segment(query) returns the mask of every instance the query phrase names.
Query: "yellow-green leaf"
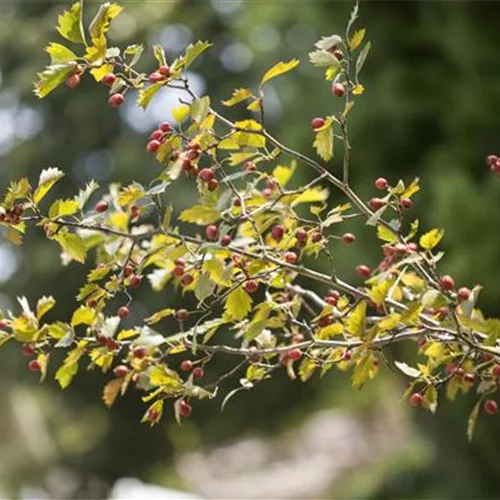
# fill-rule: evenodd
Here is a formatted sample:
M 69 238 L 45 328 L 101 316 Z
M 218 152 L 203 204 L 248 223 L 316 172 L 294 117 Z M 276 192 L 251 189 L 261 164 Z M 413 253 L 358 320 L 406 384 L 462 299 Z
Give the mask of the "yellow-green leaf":
M 225 101 L 221 101 L 223 105 L 230 107 L 235 105 L 251 97 L 254 97 L 253 94 L 250 89 L 245 88 L 235 89 L 234 91 L 231 98 Z
M 365 329 L 365 325 L 366 313 L 367 305 L 365 301 L 361 301 L 352 311 L 349 315 L 346 321 L 346 326 L 350 334 L 356 337 L 362 338 L 364 334 Z
M 55 379 L 59 382 L 60 387 L 63 389 L 67 388 L 70 385 L 73 378 L 76 374 L 78 370 L 78 363 L 65 363 L 60 366 L 55 375 Z
M 397 243 L 398 239 L 396 235 L 386 227 L 378 224 L 377 229 L 377 235 L 380 240 L 390 243 Z
M 207 117 L 209 112 L 210 106 L 210 96 L 205 96 L 203 97 L 194 99 L 191 106 L 191 115 L 194 122 L 201 124 Z
M 349 47 L 351 51 L 353 51 L 357 49 L 363 40 L 366 32 L 366 29 L 361 29 L 356 31 L 349 41 Z
M 229 319 L 234 320 L 240 320 L 244 318 L 250 311 L 252 306 L 253 301 L 249 294 L 241 287 L 238 287 L 229 294 L 226 301 L 225 308 L 225 313 Z
M 328 119 L 325 124 L 325 125 L 316 131 L 316 136 L 313 145 L 316 149 L 317 153 L 323 160 L 328 161 L 333 158 L 333 143 L 334 139 L 333 128 L 333 123 L 331 119 Z
M 327 340 L 342 334 L 344 329 L 343 325 L 340 323 L 335 323 L 330 325 L 329 325 L 318 330 L 316 334 L 316 338 L 323 340 Z
M 34 92 L 37 97 L 42 98 L 46 96 L 65 81 L 70 74 L 74 71 L 76 65 L 70 64 L 57 64 L 46 67 L 43 72 L 37 74 L 38 79 L 34 86 Z
M 302 382 L 305 382 L 310 379 L 314 372 L 318 366 L 315 360 L 310 358 L 304 358 L 301 363 L 299 369 L 299 377 Z
M 48 168 L 41 171 L 38 187 L 37 187 L 34 194 L 34 200 L 35 204 L 39 204 L 40 202 L 52 188 L 58 180 L 59 180 L 64 176 L 63 172 L 56 168 Z
M 44 296 L 38 300 L 36 310 L 36 315 L 38 320 L 39 320 L 48 312 L 53 308 L 56 302 L 54 298 L 51 296 L 48 297 Z
M 145 109 L 147 108 L 155 94 L 157 93 L 162 86 L 160 83 L 155 83 L 139 91 L 137 102 L 137 105 Z M 182 121 L 177 119 L 176 119 L 178 121 Z
M 394 279 L 390 279 L 379 283 L 374 284 L 369 293 L 371 300 L 377 305 L 382 305 L 386 298 L 389 291 L 394 283 Z
M 300 64 L 300 61 L 296 59 L 293 59 L 287 62 L 279 62 L 265 73 L 261 81 L 261 85 L 274 78 L 280 75 L 292 70 Z
M 194 44 L 189 45 L 186 49 L 184 59 L 184 66 L 186 69 L 193 63 L 195 59 L 211 46 L 210 42 L 204 41 L 198 41 Z
M 189 116 L 191 108 L 187 105 L 183 104 L 173 109 L 175 110 L 172 111 L 172 115 L 176 122 L 180 122 L 184 121 L 187 116 Z
M 44 50 L 51 56 L 51 64 L 57 64 L 66 63 L 71 61 L 75 61 L 77 57 L 75 53 L 63 45 L 58 43 L 53 42 L 48 45 Z
M 70 199 L 66 200 L 56 200 L 51 206 L 49 210 L 49 218 L 53 219 L 59 217 L 65 216 L 72 215 L 80 209 L 80 205 L 78 201 Z
M 93 41 L 99 40 L 106 34 L 109 29 L 111 21 L 123 11 L 123 7 L 115 3 L 107 2 L 101 5 L 96 15 L 92 21 L 89 27 L 89 32 Z
M 182 381 L 179 375 L 175 371 L 171 370 L 162 364 L 161 366 L 156 366 L 152 371 L 150 375 L 150 383 L 154 386 L 162 386 L 165 392 L 174 393 L 182 389 Z
M 421 247 L 427 250 L 431 250 L 436 247 L 444 236 L 444 230 L 437 229 L 433 229 L 421 236 L 419 242 Z
M 278 165 L 273 171 L 272 175 L 274 179 L 278 182 L 281 187 L 285 187 L 291 178 L 296 168 L 296 162 L 293 162 L 291 166 L 289 167 L 282 165 Z
M 71 325 L 73 326 L 77 326 L 81 324 L 92 325 L 95 320 L 96 315 L 96 311 L 93 309 L 85 306 L 81 306 L 76 310 L 75 310 L 72 316 Z
M 214 207 L 210 207 L 202 205 L 195 205 L 191 207 L 182 211 L 178 218 L 182 221 L 192 223 L 203 226 L 209 224 L 216 222 L 220 218 L 220 214 L 218 210 Z
M 82 238 L 81 238 L 75 234 L 68 233 L 66 234 L 57 234 L 54 238 L 60 245 L 65 252 L 72 258 L 80 263 L 84 263 L 86 256 L 87 252 L 86 248 L 85 243 Z
M 70 41 L 76 43 L 84 43 L 84 38 L 81 26 L 82 4 L 81 2 L 76 2 L 70 10 L 66 11 L 58 17 L 58 23 L 57 30 L 61 36 Z
M 157 323 L 163 319 L 172 315 L 175 314 L 175 309 L 169 308 L 165 308 L 159 311 L 158 311 L 144 320 L 147 324 L 151 325 Z

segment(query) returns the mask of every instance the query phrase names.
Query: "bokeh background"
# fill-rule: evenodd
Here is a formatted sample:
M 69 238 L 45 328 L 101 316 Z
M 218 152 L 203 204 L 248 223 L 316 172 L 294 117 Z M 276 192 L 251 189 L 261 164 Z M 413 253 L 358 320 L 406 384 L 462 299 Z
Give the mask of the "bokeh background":
M 305 384 L 280 376 L 234 399 L 222 413 L 215 402 L 198 403 L 191 419 L 179 428 L 168 413 L 161 424 L 152 430 L 139 423 L 143 408 L 136 394 L 130 393 L 109 412 L 99 400 L 104 378 L 97 373 L 80 374 L 72 387 L 62 393 L 52 379 L 39 386 L 15 345 L 5 345 L 0 352 L 0 498 L 180 498 L 181 493 L 206 498 L 500 498 L 499 420 L 481 415 L 474 443 L 467 443 L 465 429 L 472 398 L 463 398 L 453 404 L 442 401 L 436 417 L 410 410 L 400 400 L 404 382 L 389 371 L 362 391 L 351 390 L 345 377 L 336 373 Z M 443 227 L 446 231 L 443 270 L 454 274 L 458 283 L 485 285 L 480 304 L 488 316 L 499 315 L 500 281 L 500 181 L 487 171 L 484 155 L 500 151 L 500 50 L 498 2 L 367 2 L 362 4 L 359 26 L 365 26 L 374 45 L 361 79 L 366 88 L 352 115 L 353 183 L 367 197 L 373 195 L 373 180 L 381 174 L 391 180 L 421 178 L 423 188 L 413 209 L 424 228 Z M 56 17 L 69 2 L 8 0 L 0 2 L 0 188 L 24 175 L 36 180 L 42 167 L 55 166 L 68 173 L 57 194 L 68 197 L 93 177 L 104 185 L 112 181 L 147 181 L 158 166 L 144 150 L 145 136 L 161 119 L 168 119 L 178 97 L 173 93 L 159 95 L 148 113 L 127 105 L 119 113 L 108 110 L 106 90 L 86 78 L 75 92 L 61 88 L 41 102 L 30 91 L 36 74 L 48 61 L 42 49 L 50 41 L 60 41 L 54 30 Z M 352 6 L 349 2 L 306 0 L 144 0 L 123 2 L 127 10 L 116 21 L 110 35 L 118 45 L 143 40 L 148 46 L 161 42 L 171 58 L 195 39 L 210 39 L 215 45 L 192 69 L 190 77 L 198 92 L 208 92 L 215 103 L 230 96 L 232 89 L 257 83 L 264 71 L 278 61 L 297 57 L 305 63 L 292 74 L 277 80 L 267 91 L 267 123 L 275 134 L 297 149 L 311 153 L 310 118 L 331 112 L 335 104 L 321 73 L 307 65 L 307 53 L 318 38 L 343 30 Z M 67 318 L 74 305 L 73 295 L 87 271 L 77 265 L 61 268 L 57 248 L 33 230 L 22 249 L 15 248 L 0 235 L 0 306 L 16 308 L 16 296 L 25 295 L 33 301 L 43 294 L 53 294 L 58 301 L 57 315 Z M 359 263 L 375 264 L 379 257 L 371 231 L 354 225 L 359 240 L 348 252 L 336 251 L 337 267 L 346 279 L 355 279 L 353 268 Z M 139 317 L 153 310 L 153 298 L 144 290 L 133 314 Z M 188 204 L 189 191 L 176 195 Z M 400 346 L 390 354 L 396 358 L 405 348 Z

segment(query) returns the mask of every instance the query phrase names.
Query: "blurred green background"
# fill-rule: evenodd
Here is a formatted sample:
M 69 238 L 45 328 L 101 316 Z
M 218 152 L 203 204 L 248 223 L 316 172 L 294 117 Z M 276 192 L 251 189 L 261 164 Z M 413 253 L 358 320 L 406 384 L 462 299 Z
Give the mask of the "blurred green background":
M 189 422 L 177 427 L 170 412 L 153 430 L 139 424 L 143 409 L 137 394 L 130 393 L 108 412 L 99 400 L 105 378 L 95 373 L 80 374 L 71 388 L 62 393 L 51 379 L 39 387 L 16 346 L 6 345 L 0 352 L 0 496 L 32 498 L 134 498 L 131 483 L 111 491 L 117 479 L 128 477 L 211 498 L 500 498 L 499 449 L 499 420 L 481 415 L 474 443 L 468 445 L 464 431 L 473 400 L 465 397 L 453 404 L 443 401 L 435 417 L 409 410 L 399 400 L 404 387 L 397 374 L 389 372 L 360 392 L 351 390 L 345 376 L 336 373 L 304 385 L 282 376 L 234 399 L 223 413 L 218 409 L 221 400 L 198 404 Z M 424 228 L 446 228 L 444 270 L 453 274 L 459 284 L 486 286 L 480 301 L 487 316 L 500 315 L 500 234 L 498 230 L 500 183 L 485 167 L 484 156 L 500 152 L 500 39 L 498 35 L 499 2 L 369 2 L 362 4 L 358 27 L 365 26 L 373 46 L 361 80 L 367 89 L 352 112 L 353 183 L 366 198 L 374 195 L 373 180 L 381 174 L 392 181 L 420 176 L 423 190 L 417 197 L 414 212 Z M 76 91 L 61 88 L 41 102 L 30 91 L 36 73 L 49 61 L 41 49 L 51 41 L 60 41 L 54 29 L 57 16 L 69 2 L 11 0 L 0 4 L 0 188 L 24 175 L 36 180 L 42 167 L 55 166 L 67 172 L 57 197 L 69 196 L 93 177 L 103 185 L 112 182 L 147 181 L 159 168 L 144 150 L 145 134 L 169 114 L 177 99 L 175 95 L 161 95 L 147 114 L 128 105 L 118 113 L 107 109 L 107 92 L 87 76 Z M 304 152 L 311 152 L 310 118 L 331 113 L 336 105 L 320 72 L 307 65 L 307 54 L 317 39 L 344 29 L 352 3 L 305 0 L 264 0 L 151 1 L 122 1 L 126 9 L 110 33 L 117 45 L 144 40 L 147 45 L 162 43 L 171 59 L 195 39 L 210 40 L 216 45 L 194 66 L 190 77 L 199 92 L 209 92 L 214 103 L 228 97 L 234 88 L 256 84 L 265 70 L 278 61 L 297 57 L 305 63 L 298 70 L 270 86 L 266 97 L 267 125 L 283 141 Z M 14 248 L 0 236 L 0 306 L 16 308 L 15 297 L 24 294 L 33 302 L 43 294 L 53 294 L 58 301 L 57 316 L 67 317 L 74 306 L 73 294 L 87 272 L 82 266 L 61 267 L 57 247 L 33 230 L 22 249 Z M 359 238 L 349 252 L 336 251 L 340 273 L 347 279 L 355 279 L 353 268 L 362 261 L 373 265 L 381 258 L 372 234 L 361 226 L 352 226 Z M 176 297 L 152 297 L 144 290 L 133 312 L 138 319 L 164 301 L 175 304 Z M 190 193 L 180 190 L 177 201 L 188 205 Z M 99 2 L 87 2 L 89 12 Z M 156 498 L 152 490 L 141 497 Z

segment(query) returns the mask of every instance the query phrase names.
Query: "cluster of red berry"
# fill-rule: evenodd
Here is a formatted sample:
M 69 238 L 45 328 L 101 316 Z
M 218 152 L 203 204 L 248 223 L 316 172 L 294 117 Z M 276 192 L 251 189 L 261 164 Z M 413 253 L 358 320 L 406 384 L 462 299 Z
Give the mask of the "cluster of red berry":
M 147 143 L 146 150 L 149 152 L 156 153 L 160 148 L 167 135 L 172 132 L 172 126 L 167 122 L 163 122 L 158 125 L 158 128 L 151 133 L 149 137 L 149 142 Z
M 486 159 L 486 162 L 489 166 L 491 171 L 500 174 L 500 157 L 499 157 L 495 155 L 488 155 Z
M 22 216 L 24 212 L 24 207 L 21 205 L 15 205 L 8 210 L 4 211 L 0 208 L 0 222 L 4 222 L 8 224 L 15 225 L 19 224 Z

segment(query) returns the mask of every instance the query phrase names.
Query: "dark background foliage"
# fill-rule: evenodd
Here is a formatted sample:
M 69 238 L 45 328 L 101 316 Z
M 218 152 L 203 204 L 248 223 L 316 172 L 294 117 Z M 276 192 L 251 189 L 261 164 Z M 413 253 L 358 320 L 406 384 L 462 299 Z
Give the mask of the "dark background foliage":
M 365 94 L 358 100 L 352 115 L 353 183 L 366 198 L 373 195 L 373 180 L 381 174 L 392 181 L 420 176 L 422 185 L 414 210 L 424 228 L 445 227 L 443 271 L 453 273 L 459 283 L 485 285 L 480 304 L 488 316 L 499 315 L 500 241 L 497 216 L 500 206 L 500 181 L 489 173 L 482 158 L 500 150 L 500 43 L 498 27 L 499 2 L 371 2 L 362 4 L 360 25 L 365 26 L 374 45 L 364 71 Z M 281 376 L 236 399 L 220 414 L 217 402 L 200 403 L 190 422 L 179 429 L 168 413 L 161 426 L 151 429 L 139 424 L 144 405 L 131 393 L 108 412 L 98 399 L 104 379 L 97 373 L 80 374 L 71 388 L 62 393 L 52 380 L 38 387 L 15 346 L 5 346 L 0 353 L 0 398 L 8 402 L 14 387 L 28 387 L 42 404 L 44 421 L 57 444 L 57 460 L 37 462 L 26 460 L 0 474 L 0 482 L 15 493 L 22 484 L 40 482 L 50 468 L 62 464 L 79 475 L 82 491 L 102 491 L 119 476 L 135 476 L 150 481 L 177 484 L 169 462 L 175 452 L 214 445 L 253 432 L 274 433 L 294 425 L 318 408 L 344 406 L 363 413 L 388 390 L 396 406 L 402 389 L 392 381 L 394 373 L 359 392 L 350 389 L 345 377 L 334 375 L 304 385 Z M 121 114 L 108 109 L 106 91 L 87 77 L 75 92 L 62 88 L 41 102 L 31 92 L 32 81 L 47 60 L 41 48 L 58 37 L 53 29 L 57 15 L 68 2 L 13 1 L 0 3 L 0 187 L 24 175 L 36 179 L 41 168 L 54 165 L 68 173 L 56 194 L 69 196 L 93 176 L 102 184 L 111 182 L 148 181 L 159 168 L 144 150 L 145 136 L 154 126 L 154 119 L 128 107 Z M 162 41 L 171 56 L 193 39 L 212 40 L 215 45 L 194 69 L 215 104 L 230 95 L 233 89 L 257 82 L 264 71 L 276 62 L 298 56 L 304 63 L 299 70 L 273 83 L 267 99 L 269 128 L 284 142 L 312 154 L 309 119 L 332 112 L 335 104 L 322 75 L 307 64 L 307 55 L 316 39 L 343 29 L 352 4 L 345 2 L 317 1 L 146 1 L 124 3 L 126 8 L 111 35 L 119 45 L 144 40 L 148 45 Z M 498 419 L 481 418 L 475 443 L 468 445 L 465 434 L 466 420 L 473 401 L 467 397 L 452 405 L 444 401 L 435 417 L 411 412 L 420 436 L 433 450 L 418 466 L 409 462 L 380 477 L 367 495 L 376 498 L 406 497 L 475 498 L 497 497 L 500 493 L 498 469 Z M 61 268 L 57 248 L 33 230 L 22 249 L 15 249 L 0 239 L 1 304 L 15 308 L 15 296 L 25 295 L 33 301 L 43 294 L 53 294 L 59 302 L 55 314 L 67 318 L 75 304 L 73 297 L 87 270 L 75 265 Z M 347 279 L 355 280 L 354 267 L 359 263 L 375 264 L 381 258 L 373 234 L 361 225 L 353 225 L 359 240 L 348 252 L 335 248 L 338 270 Z M 155 296 L 144 290 L 134 311 L 136 319 L 163 304 L 179 304 L 180 297 Z M 0 432 L 0 453 L 4 453 L 14 428 L 6 420 Z M 177 195 L 179 203 L 187 204 L 191 195 L 186 183 Z M 163 100 L 153 105 L 156 121 L 161 120 Z M 216 369 L 223 369 L 226 361 L 221 359 Z M 231 109 L 231 116 L 243 116 Z

